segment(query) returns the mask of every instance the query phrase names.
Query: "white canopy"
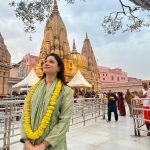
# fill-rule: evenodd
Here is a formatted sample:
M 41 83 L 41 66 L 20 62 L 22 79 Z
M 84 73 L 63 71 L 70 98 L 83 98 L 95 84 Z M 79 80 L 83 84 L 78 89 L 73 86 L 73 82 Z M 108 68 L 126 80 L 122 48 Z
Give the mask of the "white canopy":
M 20 92 L 25 91 L 29 91 L 30 89 L 30 87 L 24 87 L 19 89 Z
M 84 78 L 79 69 L 78 69 L 76 74 L 75 75 L 72 79 L 67 85 L 71 87 L 92 87 L 92 85 Z
M 11 87 L 14 88 L 28 87 L 34 86 L 32 85 L 36 84 L 39 80 L 39 78 L 36 74 L 33 68 L 32 68 L 30 72 L 26 77 L 27 78 L 25 78 L 21 81 L 13 86 Z

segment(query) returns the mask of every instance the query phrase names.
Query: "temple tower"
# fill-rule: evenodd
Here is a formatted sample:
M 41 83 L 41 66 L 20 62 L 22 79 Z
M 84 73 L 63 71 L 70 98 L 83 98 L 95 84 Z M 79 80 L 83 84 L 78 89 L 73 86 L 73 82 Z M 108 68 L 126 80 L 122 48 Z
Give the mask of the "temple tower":
M 69 45 L 67 37 L 67 31 L 65 26 L 60 15 L 58 8 L 57 2 L 58 1 L 54 0 L 54 3 L 52 13 L 47 21 L 44 31 L 44 38 L 41 47 L 39 58 L 39 62 L 37 66 L 36 71 L 39 77 L 40 76 L 42 75 L 41 67 L 47 54 L 51 53 L 55 53 L 59 55 L 62 59 L 65 59 L 66 55 L 71 52 L 70 51 Z
M 91 47 L 90 38 L 89 40 L 88 36 L 86 32 L 86 38 L 85 38 L 81 54 L 86 57 L 87 61 L 88 69 L 88 73 L 89 73 L 87 77 L 86 77 L 89 82 L 93 85 L 93 90 L 95 90 L 95 91 L 100 89 L 100 80 L 99 82 L 100 76 L 99 71 L 95 57 L 92 46 Z
M 8 91 L 8 80 L 10 72 L 10 67 L 11 57 L 9 51 L 8 51 L 6 46 L 4 42 L 4 40 L 0 32 L 0 96 L 3 96 L 7 95 Z

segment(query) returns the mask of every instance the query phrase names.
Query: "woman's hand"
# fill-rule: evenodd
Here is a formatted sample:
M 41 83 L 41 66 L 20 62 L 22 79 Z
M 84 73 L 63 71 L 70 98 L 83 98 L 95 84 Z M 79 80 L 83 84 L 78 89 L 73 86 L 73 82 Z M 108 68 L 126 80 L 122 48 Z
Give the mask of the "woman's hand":
M 31 144 L 29 140 L 25 140 L 25 146 L 27 150 L 35 150 L 35 147 Z
M 46 147 L 42 142 L 40 145 L 36 145 L 34 150 L 45 150 L 46 148 Z

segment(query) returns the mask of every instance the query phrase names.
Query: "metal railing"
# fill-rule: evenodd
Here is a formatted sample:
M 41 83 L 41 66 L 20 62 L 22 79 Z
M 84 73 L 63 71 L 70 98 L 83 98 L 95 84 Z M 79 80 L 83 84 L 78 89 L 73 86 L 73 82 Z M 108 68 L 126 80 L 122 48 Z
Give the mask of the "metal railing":
M 23 103 L 24 105 L 24 100 L 6 100 L 2 101 L 1 99 L 0 104 L 0 143 L 3 145 L 0 145 L 0 149 L 8 150 L 10 149 L 10 145 L 14 144 L 18 142 L 18 140 L 16 141 L 11 142 L 11 138 L 20 135 L 19 132 L 17 134 L 16 128 L 18 131 L 20 124 L 20 120 L 19 122 L 22 113 Z
M 105 119 L 106 107 L 106 103 L 104 103 L 104 101 L 97 98 L 77 98 L 79 99 L 74 99 L 74 106 L 73 113 L 71 121 L 71 125 L 80 124 L 78 123 L 83 123 L 85 127 L 86 122 L 93 119 L 96 121 L 96 119 L 99 117 L 103 117 L 101 118 Z
M 24 100 L 6 99 L 0 101 L 0 150 L 2 149 L 5 150 L 9 150 L 10 149 L 10 145 L 15 144 L 19 142 L 19 139 L 15 140 L 13 139 L 21 134 L 19 132 L 20 124 L 20 120 L 22 113 L 23 106 L 24 104 Z M 106 105 L 103 100 L 101 100 L 94 98 L 77 98 L 79 99 L 74 99 L 74 103 L 73 112 L 71 120 L 71 126 L 76 124 L 83 123 L 85 127 L 86 122 L 92 119 L 93 119 L 96 121 L 98 117 L 102 117 L 102 119 L 105 119 Z
M 135 136 L 140 136 L 140 134 L 141 136 L 140 131 L 144 131 L 150 133 L 150 129 L 149 131 L 145 126 L 146 125 L 145 122 L 149 123 L 150 125 L 150 103 L 150 98 L 135 98 L 137 99 L 132 99 L 131 103 L 132 113 L 134 125 L 134 130 Z M 145 108 L 143 104 L 146 102 L 148 104 L 149 104 L 149 106 L 148 106 L 149 108 L 146 108 Z M 146 115 L 149 118 L 145 118 Z

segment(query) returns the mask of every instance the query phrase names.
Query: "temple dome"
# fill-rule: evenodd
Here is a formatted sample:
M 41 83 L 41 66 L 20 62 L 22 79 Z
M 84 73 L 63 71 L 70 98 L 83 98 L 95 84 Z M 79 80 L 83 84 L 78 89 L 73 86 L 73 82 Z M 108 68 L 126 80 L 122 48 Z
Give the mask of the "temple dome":
M 87 67 L 87 61 L 86 57 L 82 55 L 78 52 L 77 52 L 75 44 L 75 39 L 73 42 L 73 49 L 71 53 L 70 54 L 74 64 L 76 65 L 76 67 L 81 69 L 81 71 L 82 73 L 83 71 L 82 70 L 85 69 L 87 69 L 88 65 Z
M 73 62 L 77 64 L 78 68 L 83 67 L 87 68 L 87 61 L 86 57 L 77 52 L 78 53 L 71 52 L 71 56 L 73 60 Z

